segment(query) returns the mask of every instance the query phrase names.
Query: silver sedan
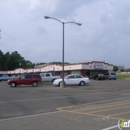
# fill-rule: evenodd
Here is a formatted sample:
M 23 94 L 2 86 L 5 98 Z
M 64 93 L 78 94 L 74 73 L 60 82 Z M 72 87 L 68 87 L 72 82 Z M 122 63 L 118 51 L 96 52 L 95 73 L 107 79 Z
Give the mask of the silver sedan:
M 88 77 L 84 77 L 80 75 L 74 74 L 70 75 L 69 75 L 64 78 L 65 85 L 79 85 L 84 86 L 85 84 L 89 84 L 90 82 L 89 78 Z M 56 79 L 55 81 L 54 79 L 53 85 L 58 86 L 60 86 L 60 81 L 61 83 L 62 79 Z

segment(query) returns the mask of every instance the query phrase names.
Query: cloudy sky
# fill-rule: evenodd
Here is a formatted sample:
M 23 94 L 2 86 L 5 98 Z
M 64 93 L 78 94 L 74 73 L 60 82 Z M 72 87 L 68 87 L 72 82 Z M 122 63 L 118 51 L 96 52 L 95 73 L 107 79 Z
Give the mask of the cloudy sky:
M 62 24 L 56 20 L 50 19 L 44 19 L 44 16 L 48 16 L 56 18 L 64 22 L 77 22 L 82 23 L 82 27 L 75 24 L 65 24 L 65 61 L 72 63 L 82 62 L 99 61 L 104 61 L 112 64 L 119 65 L 124 65 L 126 69 L 130 67 L 130 16 L 130 0 L 0 0 L 0 24 L 1 34 L 0 45 L 0 49 L 3 53 L 17 51 L 27 60 L 29 60 L 34 63 L 43 62 L 62 61 Z

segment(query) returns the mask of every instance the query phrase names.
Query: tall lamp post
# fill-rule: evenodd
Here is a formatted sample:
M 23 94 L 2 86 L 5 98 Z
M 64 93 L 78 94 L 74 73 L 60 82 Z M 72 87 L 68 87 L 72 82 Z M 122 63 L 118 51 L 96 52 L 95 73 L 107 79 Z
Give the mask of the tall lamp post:
M 63 37 L 62 50 L 62 82 L 60 83 L 60 87 L 64 88 L 65 87 L 64 80 L 64 25 L 70 23 L 76 24 L 80 26 L 81 25 L 83 25 L 81 23 L 73 22 L 63 22 L 55 18 L 47 16 L 44 16 L 45 19 L 53 19 L 61 23 L 62 23 L 63 27 Z

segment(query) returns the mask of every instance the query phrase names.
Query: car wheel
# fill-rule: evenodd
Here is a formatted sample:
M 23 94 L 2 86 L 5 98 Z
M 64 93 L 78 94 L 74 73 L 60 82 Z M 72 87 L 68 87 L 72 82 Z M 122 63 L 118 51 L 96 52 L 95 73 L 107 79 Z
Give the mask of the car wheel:
M 15 82 L 11 82 L 10 85 L 12 87 L 16 87 L 16 83 Z
M 83 82 L 82 80 L 80 83 L 81 86 L 84 86 L 85 84 L 84 80 Z
M 39 84 L 36 82 L 32 82 L 32 86 L 35 87 Z

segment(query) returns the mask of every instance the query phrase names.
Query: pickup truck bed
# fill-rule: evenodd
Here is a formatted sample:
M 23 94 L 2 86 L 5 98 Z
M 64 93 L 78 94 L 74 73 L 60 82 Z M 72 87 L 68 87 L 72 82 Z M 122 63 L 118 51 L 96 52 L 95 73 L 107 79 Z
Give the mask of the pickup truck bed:
M 56 79 L 62 78 L 59 76 L 55 76 L 54 74 L 50 73 L 42 73 L 40 74 L 42 78 L 42 82 L 52 82 Z

